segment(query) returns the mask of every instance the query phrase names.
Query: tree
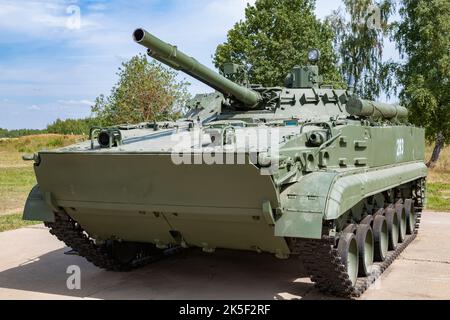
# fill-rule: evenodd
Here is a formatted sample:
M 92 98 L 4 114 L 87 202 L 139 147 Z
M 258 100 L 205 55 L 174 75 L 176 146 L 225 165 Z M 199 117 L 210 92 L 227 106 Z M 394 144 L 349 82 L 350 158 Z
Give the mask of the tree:
M 399 82 L 402 87 L 401 100 L 410 110 L 410 121 L 415 124 L 426 128 L 426 136 L 430 142 L 434 140 L 435 146 L 433 154 L 428 164 L 429 167 L 434 167 L 445 144 L 450 142 L 450 36 L 450 0 L 402 0 L 402 6 L 400 10 L 402 21 L 396 24 L 394 36 L 400 52 L 407 62 L 397 67 Z
M 223 64 L 227 62 L 239 63 L 244 66 L 249 73 L 249 80 L 253 83 L 262 84 L 268 86 L 279 86 L 284 84 L 284 80 L 291 69 L 296 65 L 307 64 L 307 51 L 311 48 L 318 48 L 321 52 L 321 59 L 319 66 L 326 82 L 332 84 L 343 85 L 342 81 L 336 66 L 337 59 L 332 45 L 334 36 L 332 30 L 326 25 L 317 19 L 314 14 L 315 0 L 257 0 L 253 6 L 248 5 L 245 11 L 245 20 L 239 22 L 228 32 L 227 41 L 218 46 L 214 58 L 214 62 L 217 68 L 222 68 Z
M 119 79 L 118 83 L 112 88 L 110 96 L 106 97 L 103 94 L 96 98 L 95 104 L 92 108 L 92 112 L 100 121 L 104 125 L 110 126 L 119 124 L 160 121 L 176 118 L 179 114 L 182 107 L 189 97 L 187 90 L 188 83 L 184 81 L 179 81 L 176 79 L 177 73 L 164 67 L 159 63 L 154 60 L 148 61 L 146 55 L 138 55 L 123 63 L 118 73 Z
M 345 10 L 340 9 L 333 12 L 331 16 L 327 17 L 326 21 L 336 34 L 334 45 L 340 56 L 340 69 L 342 76 L 354 89 L 355 93 L 366 99 L 374 100 L 379 97 L 383 89 L 383 84 L 388 82 L 389 76 L 389 65 L 384 65 L 382 59 L 383 55 L 384 39 L 389 34 L 389 26 L 387 22 L 389 17 L 394 10 L 394 6 L 391 0 L 385 0 L 375 4 L 372 0 L 344 0 Z

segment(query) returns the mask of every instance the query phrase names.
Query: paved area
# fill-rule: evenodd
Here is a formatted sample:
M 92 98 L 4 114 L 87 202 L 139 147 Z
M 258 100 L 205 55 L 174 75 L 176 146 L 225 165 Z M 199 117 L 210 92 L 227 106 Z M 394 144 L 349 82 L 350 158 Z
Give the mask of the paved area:
M 87 263 L 82 257 L 63 255 L 67 248 L 48 233 L 42 225 L 13 231 L 0 233 L 0 299 L 268 299 L 331 299 L 315 291 L 297 259 L 281 261 L 269 255 L 221 250 L 212 255 L 205 254 L 199 251 L 192 251 L 185 255 L 171 258 L 129 273 L 113 273 L 100 270 Z M 450 237 L 447 232 L 450 228 L 450 213 L 426 213 L 423 217 L 421 233 L 417 239 L 385 273 L 375 286 L 365 293 L 362 299 L 450 299 Z M 81 290 L 68 290 L 66 284 L 68 275 L 65 270 L 72 265 L 78 265 L 81 269 Z

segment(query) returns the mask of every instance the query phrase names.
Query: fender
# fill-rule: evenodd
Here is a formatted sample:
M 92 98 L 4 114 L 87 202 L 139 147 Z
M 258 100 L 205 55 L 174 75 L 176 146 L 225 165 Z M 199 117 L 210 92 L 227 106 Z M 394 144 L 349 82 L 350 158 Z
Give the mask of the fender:
M 303 177 L 295 184 L 287 188 L 280 196 L 282 217 L 275 223 L 275 235 L 281 237 L 291 237 L 321 239 L 323 220 L 334 220 L 338 218 L 361 201 L 368 197 L 401 185 L 427 176 L 427 168 L 423 162 L 415 162 L 369 170 L 340 172 L 315 172 Z
M 26 201 L 23 217 L 23 220 L 35 221 L 50 222 L 54 222 L 55 220 L 54 213 L 51 207 L 47 203 L 44 198 L 40 190 L 39 185 L 35 185 L 31 191 Z
M 357 174 L 350 174 L 343 176 L 339 176 L 330 190 L 324 217 L 325 220 L 333 220 L 338 218 L 361 201 L 368 197 L 401 185 L 427 176 L 427 166 L 422 162 L 411 163 L 384 168 L 377 169 Z

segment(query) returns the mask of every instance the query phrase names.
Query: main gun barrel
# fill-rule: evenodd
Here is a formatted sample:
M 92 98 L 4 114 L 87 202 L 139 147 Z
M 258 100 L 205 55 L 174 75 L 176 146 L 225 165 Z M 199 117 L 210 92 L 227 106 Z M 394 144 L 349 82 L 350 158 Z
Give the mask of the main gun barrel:
M 147 48 L 150 56 L 163 63 L 173 68 L 184 72 L 227 96 L 231 96 L 244 104 L 249 108 L 255 108 L 262 99 L 261 95 L 257 92 L 244 86 L 239 85 L 217 73 L 177 49 L 177 47 L 164 42 L 143 29 L 136 29 L 133 34 L 134 40 L 139 44 Z
M 408 111 L 404 106 L 383 103 L 366 100 L 361 99 L 357 97 L 351 97 L 348 101 L 346 105 L 346 109 L 349 114 L 356 116 L 364 117 L 381 118 L 389 120 L 396 118 L 397 119 L 404 119 L 408 117 Z

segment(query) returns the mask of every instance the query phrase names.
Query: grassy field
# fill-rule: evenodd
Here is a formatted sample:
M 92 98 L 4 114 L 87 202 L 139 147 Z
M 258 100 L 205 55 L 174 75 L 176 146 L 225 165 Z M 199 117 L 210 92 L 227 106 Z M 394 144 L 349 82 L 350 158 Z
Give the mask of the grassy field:
M 19 228 L 33 223 L 22 221 L 21 217 L 25 201 L 31 189 L 36 183 L 33 168 L 33 162 L 26 162 L 21 159 L 24 154 L 36 152 L 40 150 L 57 148 L 69 145 L 74 143 L 83 137 L 73 136 L 53 135 L 47 134 L 45 135 L 40 135 L 24 137 L 13 139 L 0 139 L 0 232 L 3 231 Z
M 83 139 L 79 136 L 47 135 L 38 135 L 12 139 L 0 139 L 0 232 L 6 230 L 15 229 L 31 223 L 21 221 L 21 215 L 25 201 L 29 192 L 36 183 L 34 175 L 32 162 L 26 162 L 22 160 L 22 156 L 27 153 L 32 153 L 41 150 L 61 147 L 72 144 Z M 428 210 L 441 211 L 450 211 L 450 146 L 444 149 L 437 167 L 430 172 L 428 183 Z M 428 159 L 432 151 L 431 146 L 427 150 L 427 157 Z
M 450 211 L 450 146 L 447 146 L 442 152 L 439 161 L 437 165 L 434 169 L 430 171 L 428 179 L 428 189 L 427 206 L 429 210 L 440 211 Z M 429 159 L 433 150 L 432 147 L 427 147 L 427 159 Z
M 26 221 L 22 220 L 22 213 L 15 213 L 17 214 L 0 215 L 0 232 L 1 232 L 18 229 L 23 227 L 38 224 L 42 222 Z

